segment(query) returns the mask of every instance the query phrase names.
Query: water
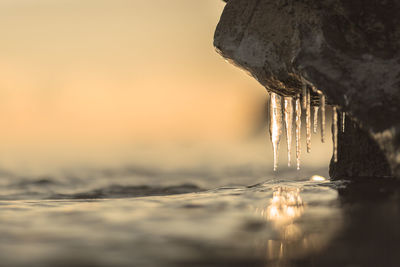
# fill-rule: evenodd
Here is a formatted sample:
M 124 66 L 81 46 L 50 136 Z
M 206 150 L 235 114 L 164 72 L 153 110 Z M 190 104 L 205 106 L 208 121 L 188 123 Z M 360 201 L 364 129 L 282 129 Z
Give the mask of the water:
M 246 186 L 230 186 L 214 188 L 201 188 L 188 182 L 189 175 L 175 176 L 175 186 L 158 185 L 128 185 L 126 179 L 115 173 L 101 173 L 111 181 L 106 187 L 100 179 L 85 181 L 70 177 L 58 178 L 50 177 L 33 180 L 16 180 L 4 183 L 1 191 L 0 248 L 1 266 L 228 266 L 309 266 L 311 262 L 315 266 L 393 266 L 399 260 L 398 245 L 400 238 L 400 220 L 399 183 L 394 181 L 385 182 L 373 180 L 351 183 L 341 181 L 331 182 L 319 176 L 296 179 L 277 179 L 265 177 L 262 183 Z M 133 181 L 142 174 L 156 177 L 157 174 L 138 170 L 129 180 Z
M 157 186 L 122 186 L 110 185 L 101 189 L 87 191 L 68 189 L 68 180 L 64 180 L 64 186 L 60 186 L 58 181 L 48 178 L 29 182 L 26 181 L 8 186 L 10 192 L 20 189 L 20 196 L 31 196 L 29 200 L 25 199 L 2 200 L 0 204 L 2 208 L 0 234 L 3 240 L 0 245 L 0 255 L 6 266 L 22 266 L 27 264 L 31 266 L 52 265 L 62 263 L 66 266 L 167 266 L 229 262 L 260 264 L 266 260 L 277 262 L 313 252 L 316 248 L 308 247 L 317 244 L 322 248 L 340 225 L 341 211 L 336 207 L 337 193 L 329 182 L 291 181 L 277 181 L 268 179 L 263 183 L 252 186 L 232 186 L 213 189 L 203 189 L 194 185 L 184 184 L 175 187 Z M 318 227 L 310 227 L 312 224 L 322 224 Z M 276 201 L 277 193 L 282 197 Z M 13 197 L 3 195 L 3 199 Z M 14 257 L 14 255 L 24 255 L 24 257 Z M 32 191 L 37 192 L 33 198 Z M 330 219 L 334 220 L 326 223 Z

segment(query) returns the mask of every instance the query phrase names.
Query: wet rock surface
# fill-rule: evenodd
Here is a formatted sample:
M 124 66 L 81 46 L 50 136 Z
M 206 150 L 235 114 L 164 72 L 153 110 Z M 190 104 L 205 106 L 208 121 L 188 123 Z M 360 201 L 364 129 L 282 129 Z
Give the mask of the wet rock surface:
M 301 93 L 302 78 L 311 86 L 315 86 L 326 95 L 330 104 L 338 106 L 356 121 L 353 130 L 339 136 L 339 150 L 352 160 L 351 176 L 358 177 L 367 175 L 386 174 L 385 168 L 375 170 L 371 168 L 365 169 L 365 158 L 379 166 L 389 165 L 391 175 L 400 176 L 400 115 L 400 48 L 400 2 L 394 0 L 356 1 L 333 0 L 329 1 L 306 0 L 302 1 L 284 0 L 280 1 L 258 0 L 228 0 L 215 33 L 214 45 L 221 55 L 247 71 L 269 90 L 282 95 L 291 96 Z M 339 161 L 337 165 L 332 163 L 332 172 L 337 176 L 348 176 L 345 165 L 339 166 L 346 161 Z M 376 146 L 381 153 L 376 153 Z M 349 139 L 352 145 L 348 147 Z

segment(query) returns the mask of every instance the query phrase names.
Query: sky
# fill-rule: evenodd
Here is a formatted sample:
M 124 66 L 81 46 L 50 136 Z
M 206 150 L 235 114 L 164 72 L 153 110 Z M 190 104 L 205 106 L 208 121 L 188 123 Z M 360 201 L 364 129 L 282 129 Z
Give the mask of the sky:
M 239 69 L 225 62 L 215 51 L 212 45 L 215 27 L 225 4 L 218 0 L 78 0 L 2 0 L 0 4 L 0 30 L 2 37 L 0 45 L 0 160 L 2 168 L 30 168 L 40 163 L 42 167 L 54 161 L 72 164 L 119 163 L 128 161 L 145 163 L 149 161 L 166 162 L 172 158 L 175 166 L 189 158 L 196 162 L 212 154 L 220 160 L 223 154 L 229 164 L 255 158 L 261 162 L 271 157 L 270 146 L 267 136 L 263 132 L 267 91 L 252 78 Z M 330 156 L 309 159 L 316 165 L 326 163 Z M 243 153 L 243 143 L 258 148 L 254 150 L 247 146 Z M 240 155 L 232 159 L 231 150 Z M 326 146 L 318 148 L 323 152 L 331 147 Z M 262 148 L 254 143 L 255 138 L 259 144 L 266 144 Z M 259 131 L 261 139 L 253 136 Z

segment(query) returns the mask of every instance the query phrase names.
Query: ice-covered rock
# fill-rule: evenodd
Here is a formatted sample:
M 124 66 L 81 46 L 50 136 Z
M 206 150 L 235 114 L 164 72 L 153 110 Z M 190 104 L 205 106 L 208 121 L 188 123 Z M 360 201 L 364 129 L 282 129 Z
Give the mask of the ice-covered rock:
M 215 33 L 214 44 L 220 54 L 248 72 L 270 91 L 286 96 L 295 96 L 302 93 L 303 81 L 310 88 L 315 87 L 326 95 L 328 103 L 337 106 L 341 112 L 346 112 L 346 131 L 338 134 L 338 161 L 330 164 L 334 177 L 349 176 L 386 176 L 390 174 L 400 177 L 400 15 L 400 1 L 394 0 L 353 1 L 335 0 L 299 0 L 228 0 Z M 374 171 L 366 172 L 365 165 L 377 167 Z M 317 93 L 312 91 L 311 99 L 319 98 Z M 345 171 L 347 166 L 352 169 L 351 173 Z M 351 138 L 351 146 L 345 146 Z M 348 132 L 347 124 L 352 125 Z

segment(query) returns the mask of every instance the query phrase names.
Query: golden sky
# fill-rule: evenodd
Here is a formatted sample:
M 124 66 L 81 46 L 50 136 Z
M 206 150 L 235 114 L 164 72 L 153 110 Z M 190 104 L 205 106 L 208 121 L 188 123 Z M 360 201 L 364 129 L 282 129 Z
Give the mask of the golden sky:
M 152 140 L 169 139 L 225 138 L 227 134 L 243 135 L 243 123 L 251 109 L 249 105 L 257 94 L 264 93 L 253 80 L 223 61 L 215 52 L 212 46 L 213 31 L 223 7 L 221 1 L 212 0 L 114 1 L 48 1 L 14 0 L 0 3 L 0 21 L 2 36 L 0 47 L 0 74 L 1 123 L 3 127 L 3 137 L 25 142 L 30 140 L 44 142 L 68 140 L 85 141 L 103 140 L 109 142 L 122 138 L 148 139 Z
M 48 157 L 64 154 L 71 158 L 86 155 L 87 160 L 94 155 L 98 156 L 98 148 L 107 147 L 107 154 L 114 155 L 118 147 L 130 148 L 144 144 L 156 146 L 193 143 L 197 144 L 234 142 L 249 137 L 262 115 L 267 92 L 252 78 L 240 70 L 224 61 L 212 47 L 214 30 L 224 6 L 224 2 L 217 0 L 24 0 L 1 0 L 0 5 L 0 128 L 0 159 L 4 163 L 10 161 L 20 162 L 23 157 L 25 164 L 42 154 Z M 271 155 L 268 142 L 266 151 L 262 156 Z

